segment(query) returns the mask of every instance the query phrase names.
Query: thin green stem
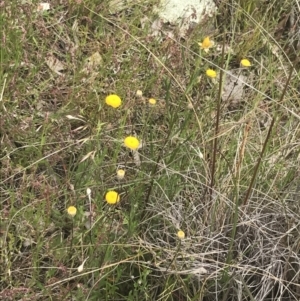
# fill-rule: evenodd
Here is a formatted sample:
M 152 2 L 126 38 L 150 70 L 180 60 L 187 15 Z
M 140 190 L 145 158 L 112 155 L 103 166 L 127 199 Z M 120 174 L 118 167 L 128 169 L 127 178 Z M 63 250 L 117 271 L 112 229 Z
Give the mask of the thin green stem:
M 181 240 L 180 240 L 177 247 L 176 251 L 173 258 L 172 259 L 170 263 L 166 269 L 166 273 L 167 272 L 176 258 L 179 252 L 181 245 Z
M 70 251 L 70 253 L 72 253 L 73 241 L 74 226 L 74 220 L 72 216 L 72 223 L 71 236 Z

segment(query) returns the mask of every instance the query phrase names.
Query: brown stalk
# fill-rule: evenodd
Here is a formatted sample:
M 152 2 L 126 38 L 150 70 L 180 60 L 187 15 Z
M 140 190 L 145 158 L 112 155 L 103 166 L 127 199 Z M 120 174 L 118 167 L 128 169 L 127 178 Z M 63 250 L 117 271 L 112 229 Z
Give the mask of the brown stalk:
M 210 194 L 210 200 L 211 202 L 212 198 L 214 183 L 215 170 L 216 160 L 217 149 L 218 139 L 219 128 L 220 118 L 221 104 L 222 84 L 223 72 L 223 68 L 220 68 L 219 85 L 218 95 L 217 112 L 215 127 L 215 132 L 213 142 L 213 154 L 211 168 L 211 173 Z M 225 49 L 225 34 L 223 39 L 222 56 L 222 61 L 221 59 L 222 64 L 224 63 Z

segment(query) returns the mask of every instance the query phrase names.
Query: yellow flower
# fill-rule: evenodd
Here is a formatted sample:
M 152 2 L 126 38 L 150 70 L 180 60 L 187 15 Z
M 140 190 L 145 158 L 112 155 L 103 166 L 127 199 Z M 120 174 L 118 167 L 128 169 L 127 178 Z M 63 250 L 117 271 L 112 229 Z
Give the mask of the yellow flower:
M 108 204 L 115 204 L 119 202 L 120 200 L 120 198 L 119 194 L 115 191 L 108 191 L 106 194 L 105 199 Z
M 251 65 L 250 61 L 247 59 L 242 59 L 240 63 L 243 67 L 250 67 Z
M 67 209 L 67 213 L 72 217 L 74 217 L 75 216 L 77 212 L 77 208 L 74 206 L 69 206 Z
M 211 39 L 207 36 L 208 37 L 205 37 L 203 41 L 197 44 L 200 46 L 201 50 L 202 49 L 206 52 L 208 52 L 210 48 L 214 46 L 214 42 L 210 40 Z
M 122 103 L 121 99 L 118 95 L 114 94 L 110 94 L 112 95 L 108 95 L 105 100 L 106 104 L 114 108 L 118 108 L 121 104 Z
M 124 141 L 125 146 L 131 149 L 131 150 L 135 150 L 139 147 L 140 143 L 138 139 L 137 138 L 132 136 L 129 136 L 125 138 Z
M 180 229 L 177 233 L 177 237 L 180 239 L 184 239 L 185 237 L 185 233 L 181 230 Z
M 117 172 L 117 178 L 118 180 L 122 180 L 124 178 L 125 174 L 125 170 L 121 169 L 118 169 Z
M 206 74 L 208 77 L 215 78 L 217 75 L 216 71 L 215 71 L 211 69 L 207 69 L 206 72 Z
M 143 96 L 143 92 L 141 90 L 137 90 L 136 93 L 137 98 L 138 97 L 142 97 Z
M 155 100 L 157 99 L 152 98 L 151 97 L 148 101 L 150 105 L 155 105 L 157 101 Z

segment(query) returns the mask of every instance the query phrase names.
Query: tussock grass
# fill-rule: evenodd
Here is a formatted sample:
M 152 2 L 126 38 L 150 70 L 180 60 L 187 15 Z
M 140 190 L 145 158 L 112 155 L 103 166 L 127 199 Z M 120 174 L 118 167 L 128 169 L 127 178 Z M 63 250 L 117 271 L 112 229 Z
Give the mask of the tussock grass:
M 151 26 L 157 16 L 151 14 L 155 1 L 129 1 L 117 11 L 106 1 L 51 1 L 51 11 L 42 13 L 36 12 L 36 3 L 5 3 L 1 12 L 2 41 L 0 82 L 1 129 L 0 172 L 1 206 L 1 254 L 0 295 L 3 300 L 271 300 L 300 300 L 299 251 L 299 109 L 297 40 L 299 4 L 289 0 L 283 5 L 269 1 L 257 6 L 257 1 L 221 1 L 217 15 L 206 24 L 197 26 L 184 39 L 178 38 L 176 29 L 166 24 L 155 35 Z M 214 28 L 211 38 L 217 44 L 207 53 L 199 50 L 198 43 L 207 35 L 205 27 Z M 136 152 L 123 147 L 124 137 L 133 135 L 139 139 L 142 145 Z M 105 105 L 105 97 L 113 92 L 122 98 L 122 105 L 116 109 Z M 108 190 L 118 191 L 120 202 L 113 207 L 103 201 Z M 217 78 L 212 80 L 204 74 L 209 67 L 217 71 Z M 249 58 L 252 68 L 240 69 L 241 58 Z M 69 206 L 76 206 L 77 213 L 73 218 L 66 213 Z M 115 173 L 120 168 L 126 171 L 124 179 L 118 180 Z M 237 98 L 235 87 L 240 85 L 245 92 Z M 185 238 L 180 240 L 177 236 L 179 229 L 185 232 Z M 158 102 L 151 106 L 148 102 L 149 97 Z M 231 87 L 225 98 L 222 92 Z M 141 89 L 143 96 L 135 95 Z

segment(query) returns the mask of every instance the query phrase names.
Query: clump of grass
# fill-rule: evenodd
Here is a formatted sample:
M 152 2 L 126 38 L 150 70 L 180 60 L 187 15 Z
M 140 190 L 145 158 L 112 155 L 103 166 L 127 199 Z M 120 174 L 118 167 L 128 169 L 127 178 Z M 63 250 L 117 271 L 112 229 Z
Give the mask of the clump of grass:
M 183 40 L 163 36 L 159 40 L 151 31 L 152 15 L 147 22 L 141 19 L 155 3 L 151 1 L 131 2 L 112 12 L 111 1 L 97 2 L 90 0 L 83 3 L 52 3 L 53 9 L 44 13 L 36 12 L 35 4 L 6 4 L 2 12 L 3 46 L 1 53 L 1 115 L 1 181 L 1 270 L 0 298 L 8 300 L 19 300 L 21 291 L 25 300 L 49 299 L 78 300 L 270 300 L 280 299 L 298 300 L 300 296 L 299 252 L 298 157 L 298 74 L 287 52 L 281 48 L 286 42 L 276 39 L 276 27 L 280 21 L 276 4 L 264 3 L 260 9 L 251 1 L 221 2 L 218 14 L 229 17 L 221 24 L 218 16 L 214 35 L 208 36 L 199 26 Z M 272 13 L 273 19 L 260 18 L 266 10 Z

